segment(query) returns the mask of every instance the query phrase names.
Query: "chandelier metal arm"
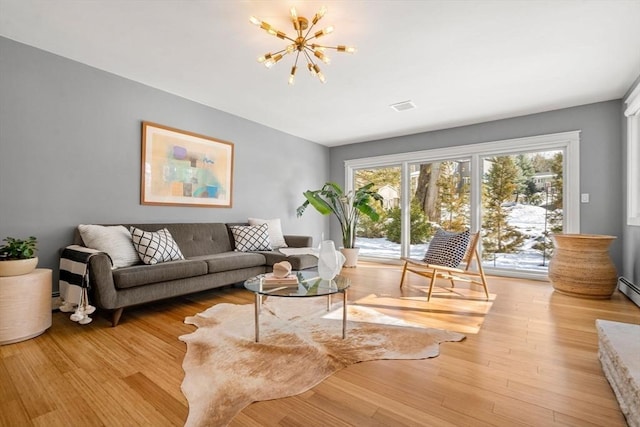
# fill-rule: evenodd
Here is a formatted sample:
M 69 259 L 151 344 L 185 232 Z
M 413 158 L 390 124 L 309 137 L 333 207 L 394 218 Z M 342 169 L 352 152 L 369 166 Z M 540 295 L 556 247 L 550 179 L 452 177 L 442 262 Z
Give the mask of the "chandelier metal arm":
M 304 56 L 307 63 L 307 67 L 311 74 L 317 76 L 322 83 L 325 83 L 325 78 L 319 67 L 313 59 L 315 57 L 327 64 L 331 61 L 324 53 L 324 49 L 333 49 L 339 52 L 355 53 L 355 48 L 341 45 L 335 46 L 325 46 L 316 44 L 311 42 L 317 39 L 334 31 L 334 29 L 331 25 L 319 31 L 313 32 L 314 27 L 326 13 L 326 8 L 322 7 L 313 17 L 310 21 L 304 17 L 298 16 L 297 12 L 293 6 L 290 10 L 290 14 L 294 29 L 297 36 L 295 39 L 271 26 L 271 25 L 252 16 L 249 20 L 253 24 L 266 31 L 266 32 L 279 38 L 291 42 L 286 48 L 273 53 L 268 53 L 258 58 L 258 61 L 262 63 L 269 69 L 288 54 L 297 51 L 295 60 L 290 72 L 289 81 L 290 85 L 294 83 L 297 66 L 301 52 Z
M 307 52 L 306 50 L 301 51 L 303 52 L 306 58 L 307 62 L 314 66 L 316 65 L 313 60 Z

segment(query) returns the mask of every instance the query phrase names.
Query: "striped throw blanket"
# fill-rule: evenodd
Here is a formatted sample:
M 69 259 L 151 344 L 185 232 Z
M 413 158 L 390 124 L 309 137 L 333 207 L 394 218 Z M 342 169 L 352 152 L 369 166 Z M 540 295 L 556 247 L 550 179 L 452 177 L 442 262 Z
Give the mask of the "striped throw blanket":
M 88 316 L 95 311 L 95 307 L 90 305 L 88 299 L 88 290 L 90 286 L 89 279 L 89 261 L 91 257 L 101 252 L 96 250 L 77 245 L 71 245 L 63 249 L 60 259 L 60 265 L 59 286 L 62 303 L 60 310 L 64 312 L 73 312 L 70 319 L 81 324 L 88 324 L 93 320 Z

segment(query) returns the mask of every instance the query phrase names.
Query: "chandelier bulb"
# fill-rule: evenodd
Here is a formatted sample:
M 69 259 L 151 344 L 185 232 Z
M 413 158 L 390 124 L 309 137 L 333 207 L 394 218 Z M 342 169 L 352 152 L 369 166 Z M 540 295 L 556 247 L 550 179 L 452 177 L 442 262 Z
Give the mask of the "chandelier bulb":
M 317 73 L 318 79 L 319 77 L 320 82 L 324 84 L 326 81 L 324 74 L 322 72 L 318 72 L 320 73 Z
M 336 49 L 337 49 L 338 52 L 350 53 L 351 54 L 355 53 L 358 50 L 354 47 L 346 46 L 342 45 L 338 45 Z
M 255 21 L 251 21 L 251 17 L 250 20 L 250 21 L 256 25 L 257 25 L 262 29 L 270 33 L 271 34 L 273 34 L 275 30 L 271 27 L 271 25 L 266 22 L 258 20 L 257 18 L 253 17 Z
M 274 56 L 270 56 L 264 61 L 264 65 L 268 68 L 272 68 L 276 63 L 282 59 L 283 55 L 282 54 L 278 54 Z
M 313 19 L 313 25 L 314 25 L 326 14 L 327 10 L 328 9 L 324 6 L 322 6 L 320 10 L 316 13 Z
M 330 59 L 328 56 L 324 55 L 322 51 L 318 50 L 314 50 L 314 55 L 326 64 L 330 64 Z
M 270 53 L 268 53 L 264 55 L 257 58 L 257 61 L 260 63 L 264 63 L 264 62 L 272 57 L 272 54 Z
M 290 8 L 290 13 L 291 17 L 294 22 L 297 22 L 298 17 L 297 12 L 294 6 Z
M 291 71 L 288 82 L 289 85 L 294 85 L 295 81 L 296 66 L 293 66 L 291 70 Z
M 334 31 L 334 27 L 333 26 L 329 26 L 319 31 L 314 34 L 314 38 L 318 38 L 331 33 Z
M 250 22 L 255 25 L 259 27 L 261 26 L 261 21 L 254 16 L 250 16 L 249 19 Z

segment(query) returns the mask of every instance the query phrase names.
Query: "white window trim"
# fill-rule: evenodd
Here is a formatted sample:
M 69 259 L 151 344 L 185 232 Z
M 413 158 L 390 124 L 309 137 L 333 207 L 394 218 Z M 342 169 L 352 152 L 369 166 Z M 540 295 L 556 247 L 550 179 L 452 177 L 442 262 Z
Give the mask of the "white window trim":
M 410 164 L 431 162 L 440 160 L 467 159 L 471 160 L 472 182 L 478 187 L 472 193 L 471 229 L 476 232 L 480 227 L 479 223 L 481 216 L 479 201 L 479 188 L 482 181 L 481 157 L 539 151 L 564 150 L 565 168 L 563 172 L 564 187 L 563 200 L 563 228 L 566 233 L 580 233 L 580 155 L 579 150 L 580 130 L 567 132 L 480 143 L 428 150 L 355 159 L 345 160 L 345 191 L 353 190 L 353 178 L 356 170 L 389 166 L 401 166 L 402 175 L 407 178 Z M 402 239 L 404 243 L 401 250 L 401 256 L 407 256 L 409 245 L 406 241 L 409 224 L 409 210 L 404 208 Z M 403 201 L 410 200 L 408 184 L 403 186 L 401 193 Z M 536 273 L 512 274 L 516 276 L 539 278 Z M 403 182 L 408 183 L 406 178 Z
M 627 224 L 631 226 L 640 226 L 640 171 L 637 169 L 640 164 L 640 84 L 638 84 L 625 101 L 627 106 L 624 113 L 627 118 Z
M 563 178 L 565 182 L 565 188 L 563 193 L 565 218 L 564 229 L 566 233 L 580 233 L 580 175 L 579 142 L 580 130 L 560 133 L 480 143 L 444 148 L 355 159 L 345 161 L 345 187 L 347 191 L 352 190 L 354 173 L 355 169 L 372 168 L 393 165 L 411 164 L 462 158 L 471 158 L 474 176 L 476 182 L 482 182 L 479 157 L 498 155 L 509 153 L 540 151 L 559 149 L 564 149 L 567 168 L 563 172 Z

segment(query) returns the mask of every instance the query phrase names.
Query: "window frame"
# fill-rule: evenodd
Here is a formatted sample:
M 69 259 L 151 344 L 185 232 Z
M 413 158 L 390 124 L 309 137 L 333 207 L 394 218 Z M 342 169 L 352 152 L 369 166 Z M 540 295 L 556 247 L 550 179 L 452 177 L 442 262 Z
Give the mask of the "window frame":
M 639 83 L 625 100 L 626 108 L 624 112 L 627 123 L 627 184 L 627 210 L 626 214 L 627 218 L 627 225 L 632 226 L 640 226 L 640 172 L 637 167 L 640 163 L 640 85 Z
M 353 190 L 355 171 L 361 169 L 400 165 L 402 178 L 401 201 L 403 220 L 401 256 L 406 257 L 409 252 L 409 244 L 407 237 L 409 233 L 409 210 L 407 206 L 410 196 L 408 175 L 411 164 L 458 159 L 470 159 L 472 181 L 470 202 L 471 206 L 471 231 L 474 232 L 480 229 L 481 212 L 480 199 L 482 180 L 481 158 L 486 156 L 513 155 L 522 153 L 540 151 L 563 150 L 564 154 L 563 179 L 563 230 L 567 233 L 580 233 L 580 130 L 566 132 L 494 141 L 426 150 L 347 160 L 345 162 L 345 191 Z M 531 272 L 498 269 L 489 271 L 493 274 L 520 277 L 546 280 L 546 274 Z

